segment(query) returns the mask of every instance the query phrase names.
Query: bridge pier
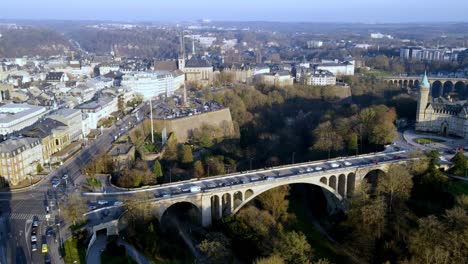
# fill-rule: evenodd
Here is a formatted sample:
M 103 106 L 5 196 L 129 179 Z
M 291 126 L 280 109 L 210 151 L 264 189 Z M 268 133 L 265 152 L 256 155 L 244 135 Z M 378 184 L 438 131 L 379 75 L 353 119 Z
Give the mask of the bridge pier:
M 211 201 L 211 197 L 209 196 L 202 196 L 201 203 L 201 218 L 202 216 L 201 222 L 203 227 L 206 227 L 211 225 L 212 224 Z

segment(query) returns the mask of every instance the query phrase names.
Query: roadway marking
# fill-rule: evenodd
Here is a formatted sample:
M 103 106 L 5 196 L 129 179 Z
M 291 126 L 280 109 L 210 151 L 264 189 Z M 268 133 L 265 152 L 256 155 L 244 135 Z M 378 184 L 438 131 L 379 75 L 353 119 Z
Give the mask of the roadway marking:
M 46 220 L 45 215 L 40 215 L 24 213 L 11 213 L 7 215 L 4 216 L 7 218 L 14 220 L 29 220 L 33 219 L 34 216 L 36 216 L 40 219 L 38 220 L 44 221 Z

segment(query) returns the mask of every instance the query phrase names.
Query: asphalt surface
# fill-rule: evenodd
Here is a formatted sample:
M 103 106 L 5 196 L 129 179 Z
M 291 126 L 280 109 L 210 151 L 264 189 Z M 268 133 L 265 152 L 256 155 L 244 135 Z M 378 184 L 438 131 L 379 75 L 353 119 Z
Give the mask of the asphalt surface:
M 47 244 L 49 255 L 53 263 L 63 263 L 58 251 L 61 235 L 66 233 L 64 225 L 57 226 L 54 218 L 60 218 L 59 204 L 67 202 L 70 193 L 78 191 L 77 187 L 84 179 L 81 174 L 81 167 L 89 162 L 95 157 L 105 153 L 110 149 L 115 138 L 128 131 L 131 127 L 128 123 L 137 124 L 148 114 L 150 108 L 142 102 L 137 108 L 139 119 L 132 115 L 128 115 L 111 127 L 103 130 L 102 134 L 96 139 L 90 142 L 77 154 L 51 173 L 35 186 L 27 190 L 14 192 L 0 192 L 0 263 L 16 264 L 31 263 L 44 263 L 46 254 L 41 253 L 42 244 Z M 31 231 L 32 221 L 34 216 L 38 217 L 40 221 L 37 233 L 37 251 L 33 252 L 31 246 Z M 50 181 L 54 177 L 59 177 L 60 185 L 54 189 Z M 45 235 L 47 227 L 53 229 L 49 236 Z M 65 173 L 69 177 L 65 180 L 61 178 Z M 45 213 L 48 205 L 50 214 Z

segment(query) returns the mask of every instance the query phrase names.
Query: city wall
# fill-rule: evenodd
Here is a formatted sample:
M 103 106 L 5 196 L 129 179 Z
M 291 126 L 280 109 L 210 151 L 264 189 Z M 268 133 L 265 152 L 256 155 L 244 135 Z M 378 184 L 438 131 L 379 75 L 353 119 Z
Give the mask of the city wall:
M 154 119 L 155 128 L 163 129 L 165 126 L 167 130 L 167 133 L 174 132 L 177 142 L 183 143 L 188 141 L 191 133 L 194 130 L 201 127 L 204 123 L 221 129 L 227 128 L 229 136 L 234 134 L 234 129 L 231 114 L 229 108 L 225 108 L 220 110 L 215 111 L 191 116 L 168 120 Z

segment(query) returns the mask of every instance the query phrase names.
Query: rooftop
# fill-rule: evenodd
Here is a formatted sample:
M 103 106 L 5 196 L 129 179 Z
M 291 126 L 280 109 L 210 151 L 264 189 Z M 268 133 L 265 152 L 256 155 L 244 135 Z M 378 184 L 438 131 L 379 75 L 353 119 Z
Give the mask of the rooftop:
M 25 150 L 26 148 L 30 148 L 32 146 L 30 145 L 35 145 L 40 144 L 40 140 L 36 138 L 24 137 L 22 138 L 17 138 L 9 139 L 0 143 L 0 153 L 13 153 L 13 155 L 15 155 L 14 151 L 18 150 L 22 150 L 21 152 Z
M 26 104 L 18 104 L 10 103 L 12 104 L 8 104 L 1 106 L 0 107 L 0 123 L 8 123 L 13 121 L 24 117 L 32 113 L 38 113 L 45 112 L 46 108 L 45 107 Z

